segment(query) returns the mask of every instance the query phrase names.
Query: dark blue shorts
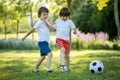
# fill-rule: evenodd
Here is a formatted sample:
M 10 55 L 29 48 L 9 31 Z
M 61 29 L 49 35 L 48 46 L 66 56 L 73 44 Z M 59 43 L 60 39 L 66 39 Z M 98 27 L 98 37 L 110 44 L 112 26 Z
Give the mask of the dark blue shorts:
M 44 41 L 42 42 L 38 42 L 38 45 L 40 49 L 41 56 L 44 56 L 51 52 L 51 50 L 50 50 L 48 42 Z

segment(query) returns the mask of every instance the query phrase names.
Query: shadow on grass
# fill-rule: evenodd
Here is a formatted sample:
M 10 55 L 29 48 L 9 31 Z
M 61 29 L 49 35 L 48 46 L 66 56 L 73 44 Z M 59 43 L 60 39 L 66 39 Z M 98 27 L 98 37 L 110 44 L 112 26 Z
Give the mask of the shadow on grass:
M 38 73 L 33 73 L 32 71 L 33 67 L 35 64 L 36 63 L 32 64 L 33 66 L 28 65 L 22 60 L 12 60 L 8 61 L 4 61 L 0 64 L 5 65 L 0 67 L 0 71 L 1 77 L 0 75 L 0 80 L 39 80 L 37 79 L 43 80 L 39 78 L 41 78 L 40 74 L 42 74 L 42 77 L 45 77 L 46 75 L 46 74 L 45 70 L 40 70 L 40 73 L 36 72 Z
M 0 75 L 0 80 L 77 80 L 77 77 L 75 76 L 77 73 L 73 71 L 71 72 L 60 72 L 55 66 L 54 69 L 55 69 L 53 73 L 46 73 L 45 69 L 44 68 L 39 70 L 39 72 L 35 73 L 34 73 L 31 71 L 33 66 L 26 65 L 24 62 L 25 61 L 19 60 L 13 60 L 5 62 L 1 63 L 7 66 L 5 66 L 0 68 L 0 72 L 1 76 Z M 42 65 L 41 67 L 43 67 Z

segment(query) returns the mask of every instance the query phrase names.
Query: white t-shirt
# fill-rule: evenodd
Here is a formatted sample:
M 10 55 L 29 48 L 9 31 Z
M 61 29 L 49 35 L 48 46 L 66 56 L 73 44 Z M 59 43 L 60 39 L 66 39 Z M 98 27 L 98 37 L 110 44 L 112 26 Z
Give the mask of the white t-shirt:
M 59 18 L 59 19 L 56 20 L 54 26 L 56 29 L 56 38 L 60 38 L 66 40 L 70 40 L 70 35 L 69 37 L 70 30 L 75 28 L 75 26 L 73 22 L 71 21 L 73 20 L 68 19 L 65 21 L 63 21 L 63 20 Z
M 48 43 L 49 39 L 49 30 L 47 26 L 46 26 L 42 20 L 40 20 L 36 22 L 34 26 L 34 27 L 37 31 L 38 35 L 38 39 L 39 37 L 38 41 L 47 41 Z

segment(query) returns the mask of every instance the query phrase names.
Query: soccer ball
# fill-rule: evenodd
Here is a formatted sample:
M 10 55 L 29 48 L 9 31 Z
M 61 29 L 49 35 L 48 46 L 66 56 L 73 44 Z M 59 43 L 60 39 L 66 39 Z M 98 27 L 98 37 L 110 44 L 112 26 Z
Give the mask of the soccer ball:
M 89 71 L 90 69 L 91 73 L 96 74 L 101 74 L 103 72 L 104 68 L 104 66 L 102 62 L 97 60 L 95 60 L 91 62 L 89 66 Z

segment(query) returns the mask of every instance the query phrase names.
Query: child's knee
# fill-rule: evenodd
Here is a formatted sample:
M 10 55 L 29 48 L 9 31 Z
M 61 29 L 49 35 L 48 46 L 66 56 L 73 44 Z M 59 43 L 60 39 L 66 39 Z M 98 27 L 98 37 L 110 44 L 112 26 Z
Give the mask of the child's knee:
M 63 47 L 62 46 L 61 51 L 65 52 L 65 48 Z
M 69 55 L 65 55 L 66 59 L 69 59 L 70 58 Z
M 53 54 L 51 52 L 47 54 L 49 55 L 48 56 L 52 58 Z
M 45 58 L 45 56 L 42 56 L 41 59 L 44 60 Z

